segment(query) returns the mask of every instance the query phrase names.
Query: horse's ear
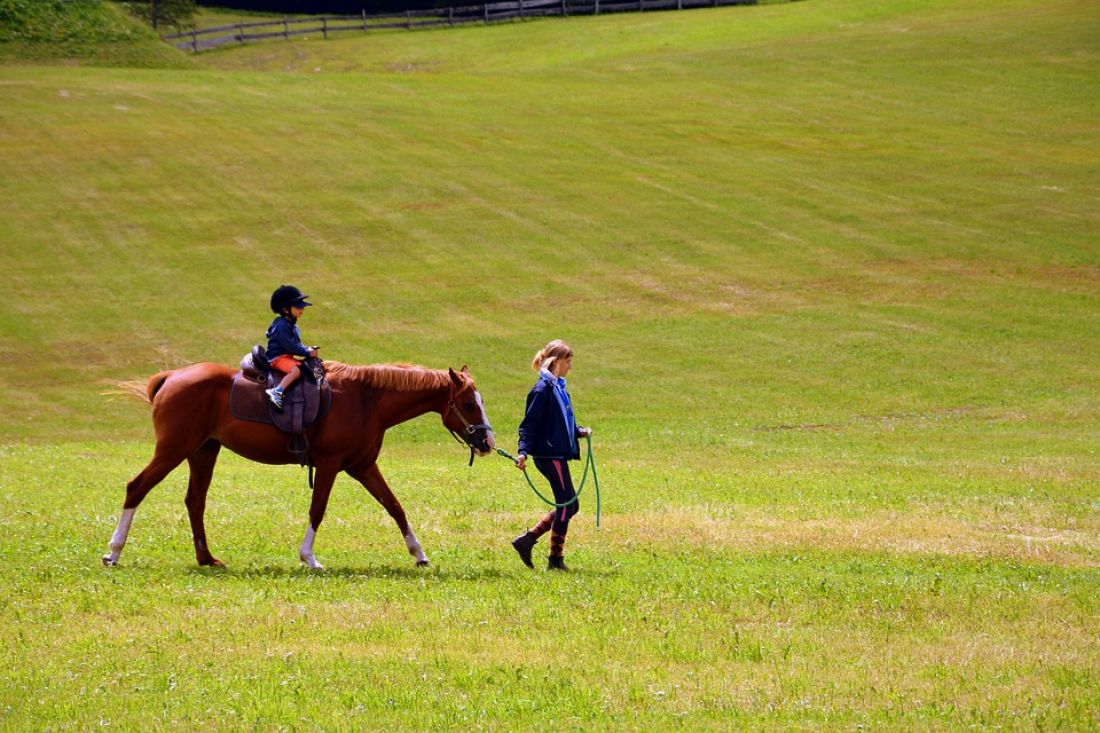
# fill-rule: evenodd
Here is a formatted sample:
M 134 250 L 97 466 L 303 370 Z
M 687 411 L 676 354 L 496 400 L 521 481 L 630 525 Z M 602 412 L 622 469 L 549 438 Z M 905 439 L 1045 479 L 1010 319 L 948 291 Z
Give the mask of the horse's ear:
M 464 385 L 463 379 L 452 368 L 448 368 L 449 374 L 452 381 L 455 385 L 460 387 Z
M 461 369 L 460 372 L 468 376 L 470 373 L 468 367 L 468 365 L 464 364 Z

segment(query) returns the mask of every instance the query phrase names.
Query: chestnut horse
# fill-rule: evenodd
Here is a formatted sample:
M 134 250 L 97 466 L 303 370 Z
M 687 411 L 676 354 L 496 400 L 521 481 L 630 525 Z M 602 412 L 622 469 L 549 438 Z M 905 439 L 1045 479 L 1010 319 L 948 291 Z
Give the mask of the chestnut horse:
M 465 365 L 459 373 L 407 365 L 353 366 L 326 361 L 327 377 L 333 392 L 330 412 L 307 432 L 309 443 L 308 460 L 316 471 L 307 529 L 299 550 L 300 560 L 311 568 L 321 568 L 312 548 L 337 474 L 342 470 L 361 483 L 394 519 L 418 567 L 429 563 L 399 503 L 376 464 L 386 429 L 431 411 L 440 413 L 444 426 L 481 456 L 491 453 L 496 444 L 478 390 Z M 109 567 L 117 564 L 136 510 L 149 491 L 186 459 L 191 473 L 185 501 L 191 525 L 197 561 L 201 565 L 221 566 L 208 547 L 204 524 L 206 498 L 215 463 L 223 445 L 243 457 L 266 464 L 289 464 L 297 460 L 288 449 L 288 436 L 269 424 L 238 420 L 230 413 L 229 398 L 234 370 L 218 364 L 201 363 L 151 376 L 144 397 L 151 403 L 156 442 L 153 458 L 128 484 L 123 509 L 103 561 Z

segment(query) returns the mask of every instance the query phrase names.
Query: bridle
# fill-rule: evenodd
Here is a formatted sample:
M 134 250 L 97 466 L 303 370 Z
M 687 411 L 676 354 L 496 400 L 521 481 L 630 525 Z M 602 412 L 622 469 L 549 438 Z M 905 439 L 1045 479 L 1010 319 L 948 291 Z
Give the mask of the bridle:
M 474 436 L 480 430 L 491 432 L 493 427 L 487 423 L 471 424 L 458 408 L 456 401 L 457 393 L 456 387 L 452 382 L 447 403 L 442 413 L 442 418 L 444 426 L 456 441 L 470 448 L 470 458 L 469 465 L 472 466 L 477 448 L 474 444 Z M 464 427 L 461 435 L 457 433 L 448 426 L 446 422 L 448 415 L 452 411 Z

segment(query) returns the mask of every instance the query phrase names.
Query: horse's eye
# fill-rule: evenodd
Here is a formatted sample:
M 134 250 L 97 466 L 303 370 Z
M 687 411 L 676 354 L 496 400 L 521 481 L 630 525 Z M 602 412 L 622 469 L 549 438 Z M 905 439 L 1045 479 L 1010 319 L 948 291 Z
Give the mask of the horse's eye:
M 471 402 L 467 402 L 463 405 L 468 409 L 473 410 L 477 408 L 477 403 L 473 401 L 469 401 Z

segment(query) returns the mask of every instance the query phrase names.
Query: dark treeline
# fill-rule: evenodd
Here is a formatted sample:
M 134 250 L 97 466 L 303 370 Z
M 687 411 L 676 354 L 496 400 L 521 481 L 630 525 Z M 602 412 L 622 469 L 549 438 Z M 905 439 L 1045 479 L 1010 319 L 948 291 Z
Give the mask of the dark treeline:
M 367 14 L 399 11 L 409 9 L 421 9 L 454 6 L 478 5 L 486 0 L 197 0 L 198 6 L 217 7 L 277 14 L 304 15 L 354 15 L 366 10 Z

